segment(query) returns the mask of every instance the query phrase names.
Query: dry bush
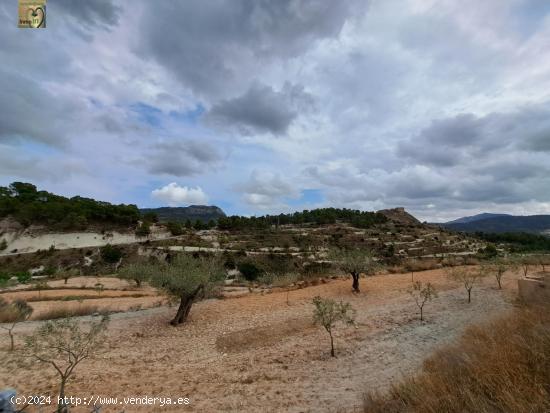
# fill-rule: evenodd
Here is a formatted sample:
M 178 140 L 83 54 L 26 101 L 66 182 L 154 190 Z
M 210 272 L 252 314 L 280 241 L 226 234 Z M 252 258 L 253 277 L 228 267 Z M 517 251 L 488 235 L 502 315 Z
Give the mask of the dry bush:
M 417 272 L 440 268 L 441 265 L 439 261 L 435 259 L 424 259 L 420 260 L 414 259 L 416 260 L 408 260 L 404 266 L 405 272 Z
M 469 328 L 457 344 L 446 347 L 425 361 L 423 371 L 417 376 L 406 380 L 396 385 L 385 395 L 367 393 L 364 399 L 364 413 L 433 413 L 446 412 L 450 413 L 469 412 L 483 413 L 502 412 L 550 412 L 550 305 L 538 308 L 521 308 L 498 320 L 479 326 Z
M 57 307 L 41 313 L 34 317 L 35 320 L 48 320 L 59 319 L 63 318 L 84 316 L 96 314 L 108 314 L 111 312 L 107 309 L 101 309 L 97 306 L 89 305 L 82 305 L 73 308 L 67 307 Z

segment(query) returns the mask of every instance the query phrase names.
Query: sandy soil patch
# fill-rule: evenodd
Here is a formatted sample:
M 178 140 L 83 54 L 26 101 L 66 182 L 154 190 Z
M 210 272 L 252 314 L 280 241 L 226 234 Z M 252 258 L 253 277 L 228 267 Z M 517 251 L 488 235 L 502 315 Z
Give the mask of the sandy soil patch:
M 167 324 L 176 309 L 166 307 L 114 315 L 109 329 L 108 352 L 81 365 L 74 380 L 68 386 L 68 394 L 77 395 L 94 394 L 118 397 L 134 395 L 189 397 L 192 405 L 185 407 L 125 407 L 126 412 L 140 411 L 250 412 L 320 412 L 354 411 L 360 408 L 362 395 L 367 390 L 386 390 L 392 381 L 416 371 L 423 361 L 434 349 L 452 340 L 469 325 L 503 313 L 512 308 L 517 292 L 517 275 L 506 277 L 503 290 L 497 290 L 494 279 L 489 278 L 473 291 L 473 302 L 468 305 L 463 287 L 449 281 L 440 269 L 415 274 L 415 278 L 434 283 L 439 292 L 439 298 L 425 307 L 426 322 L 418 321 L 415 305 L 406 292 L 410 284 L 410 274 L 381 275 L 362 280 L 361 295 L 352 295 L 350 280 L 340 280 L 290 292 L 288 306 L 285 292 L 255 294 L 233 299 L 203 301 L 193 307 L 188 324 L 175 329 Z M 357 327 L 341 327 L 336 330 L 336 358 L 330 358 L 328 336 L 322 329 L 311 326 L 312 298 L 317 295 L 350 301 L 357 311 Z M 0 356 L 0 386 L 15 387 L 22 394 L 54 393 L 56 388 L 53 372 L 42 367 L 30 370 L 18 369 L 4 351 Z M 29 321 L 18 330 L 20 335 L 32 330 L 38 323 Z M 5 347 L 8 341 L 2 335 L 0 346 Z M 121 412 L 118 406 L 103 411 Z

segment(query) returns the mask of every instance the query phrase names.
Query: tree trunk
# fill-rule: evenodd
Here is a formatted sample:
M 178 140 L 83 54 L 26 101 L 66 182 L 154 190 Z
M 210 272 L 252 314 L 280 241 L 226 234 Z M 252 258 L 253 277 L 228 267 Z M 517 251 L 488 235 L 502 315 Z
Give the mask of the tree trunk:
M 203 286 L 199 285 L 191 294 L 185 293 L 181 295 L 180 299 L 180 303 L 176 314 L 174 318 L 171 322 L 172 326 L 176 326 L 185 322 L 187 318 L 193 303 L 198 293 L 202 290 Z
M 65 391 L 66 377 L 62 377 L 61 380 L 60 388 L 59 392 L 58 405 L 57 413 L 66 413 L 70 410 L 69 409 L 66 403 L 65 396 Z
M 472 302 L 471 301 L 471 289 L 466 290 L 468 291 L 468 303 Z
M 68 280 L 68 278 L 65 278 L 64 280 L 64 284 L 67 284 Z
M 423 321 L 423 307 L 420 307 L 420 320 Z
M 359 293 L 360 292 L 359 285 L 359 273 L 355 272 L 353 272 L 351 273 L 353 280 L 352 286 L 353 292 Z
M 10 351 L 13 351 L 14 349 L 14 339 L 12 331 L 12 329 L 9 329 L 8 331 L 10 339 Z
M 497 280 L 499 289 L 502 289 L 501 282 L 501 276 L 497 276 Z
M 332 333 L 329 331 L 330 338 L 331 344 L 331 356 L 334 357 L 335 357 L 335 355 L 333 339 Z

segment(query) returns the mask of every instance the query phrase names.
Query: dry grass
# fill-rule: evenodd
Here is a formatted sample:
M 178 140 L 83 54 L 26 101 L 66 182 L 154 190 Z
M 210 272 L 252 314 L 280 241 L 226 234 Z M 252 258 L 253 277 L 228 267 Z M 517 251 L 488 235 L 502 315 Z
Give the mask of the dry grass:
M 313 329 L 313 324 L 309 318 L 296 319 L 289 320 L 273 325 L 250 328 L 243 330 L 232 332 L 218 337 L 216 341 L 216 347 L 219 351 L 228 353 L 241 352 L 256 348 L 274 345 L 286 339 L 290 336 L 298 334 L 303 334 L 307 331 Z
M 97 313 L 102 314 L 107 314 L 111 312 L 107 309 L 103 308 L 100 309 L 98 306 L 88 305 L 82 305 L 74 308 L 66 307 L 57 307 L 41 313 L 38 316 L 34 317 L 34 320 L 47 320 L 71 317 L 85 316 L 95 314 Z
M 0 323 L 10 323 L 16 321 L 18 317 L 18 314 L 12 306 L 7 306 L 0 308 Z
M 474 412 L 478 413 L 491 412 L 550 412 L 550 305 L 538 308 L 520 308 L 510 315 L 488 324 L 469 328 L 457 344 L 444 348 L 425 361 L 422 373 L 393 387 L 387 395 L 366 394 L 364 400 L 364 413 L 377 413 L 420 412 L 424 413 L 453 412 Z
M 97 299 L 102 299 L 107 298 L 111 299 L 120 298 L 136 298 L 147 297 L 147 294 L 135 293 L 136 294 L 120 295 L 79 295 L 55 296 L 45 296 L 41 297 L 37 296 L 28 298 L 25 300 L 28 302 L 59 301 L 75 301 Z
M 414 260 L 408 260 L 402 267 L 401 272 L 417 272 L 429 270 L 434 269 L 441 267 L 440 261 L 435 259 L 418 259 Z M 395 270 L 399 273 L 401 271 Z

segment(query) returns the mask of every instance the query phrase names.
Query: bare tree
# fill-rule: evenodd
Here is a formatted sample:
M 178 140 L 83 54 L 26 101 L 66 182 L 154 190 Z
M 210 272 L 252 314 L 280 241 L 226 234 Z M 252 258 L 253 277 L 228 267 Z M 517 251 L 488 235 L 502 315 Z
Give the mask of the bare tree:
M 467 292 L 468 298 L 468 303 L 472 302 L 471 301 L 471 292 L 474 286 L 483 278 L 485 274 L 483 270 L 456 266 L 451 268 L 447 271 L 450 278 L 458 282 L 462 283 Z
M 81 322 L 69 317 L 62 320 L 48 321 L 38 328 L 31 336 L 27 337 L 24 355 L 30 358 L 53 367 L 60 378 L 58 413 L 68 412 L 68 406 L 65 396 L 65 388 L 75 369 L 82 361 L 88 358 L 101 349 L 109 319 L 108 316 L 103 316 L 100 320 L 92 321 L 87 329 L 81 329 Z
M 424 284 L 420 281 L 415 281 L 412 285 L 408 292 L 413 298 L 416 304 L 420 311 L 420 320 L 423 321 L 423 308 L 427 302 L 437 297 L 437 293 L 435 289 L 431 283 Z
M 342 322 L 346 324 L 354 324 L 355 312 L 350 303 L 338 302 L 331 299 L 317 296 L 312 300 L 315 307 L 313 317 L 315 323 L 321 325 L 328 333 L 330 337 L 331 349 L 331 356 L 335 358 L 334 341 L 332 332 L 334 327 L 337 322 Z
M 0 311 L 3 321 L 8 323 L 8 326 L 0 326 L 4 329 L 7 330 L 10 338 L 10 351 L 14 351 L 14 340 L 13 331 L 17 323 L 25 321 L 29 318 L 33 311 L 33 308 L 25 301 L 21 299 L 18 299 L 10 303 L 0 297 Z
M 367 250 L 352 249 L 346 250 L 342 250 L 333 250 L 330 255 L 331 259 L 334 260 L 339 268 L 352 276 L 352 288 L 353 292 L 358 293 L 360 292 L 359 284 L 360 274 L 372 275 L 380 265 L 375 260 L 371 252 Z

